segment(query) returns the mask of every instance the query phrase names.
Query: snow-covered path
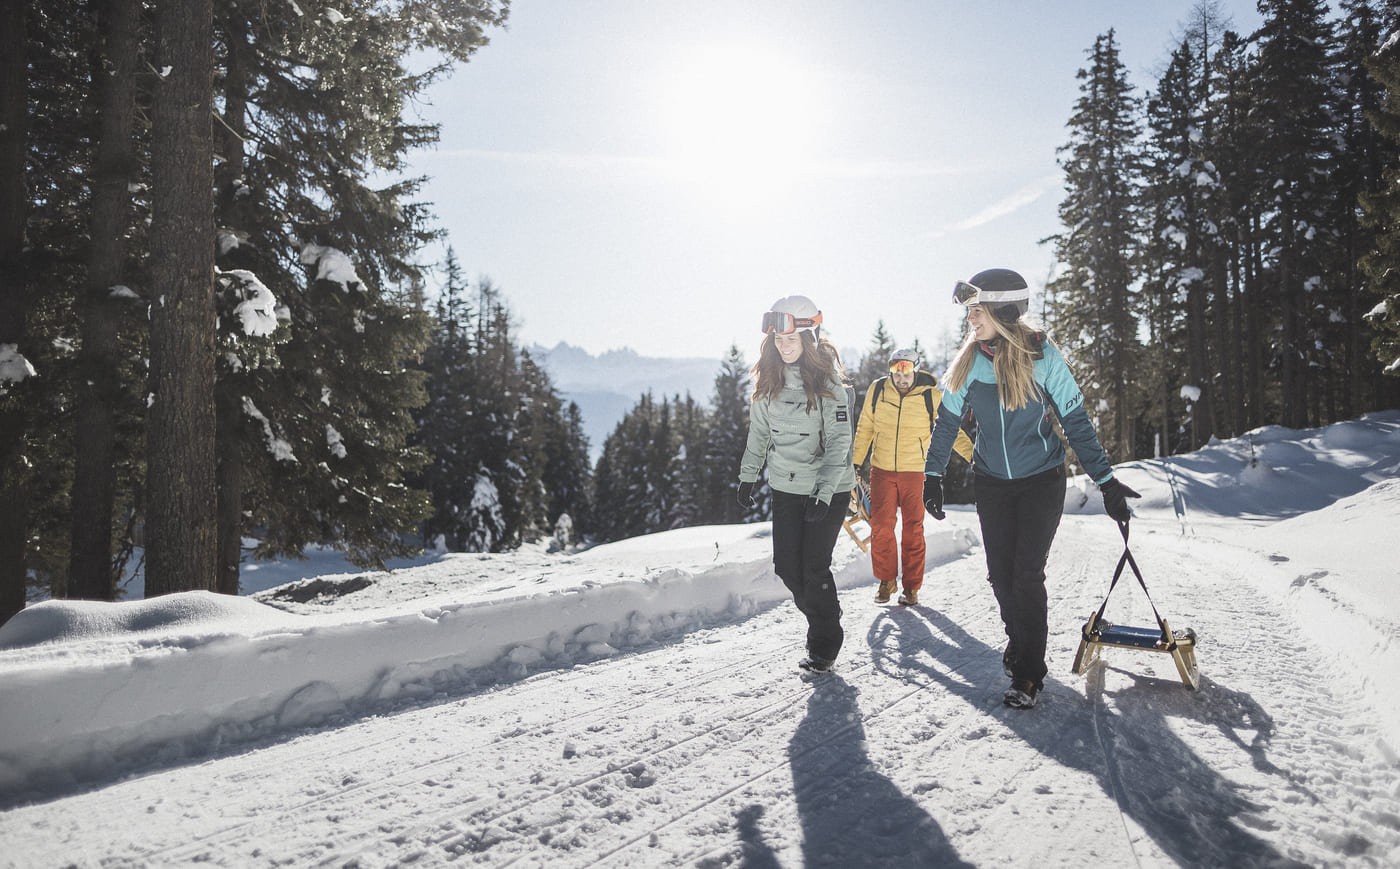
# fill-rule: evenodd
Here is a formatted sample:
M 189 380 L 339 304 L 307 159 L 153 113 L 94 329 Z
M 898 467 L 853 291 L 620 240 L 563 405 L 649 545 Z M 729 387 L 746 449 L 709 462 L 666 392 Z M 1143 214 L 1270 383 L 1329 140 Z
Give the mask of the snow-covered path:
M 1001 633 L 979 549 L 931 570 L 918 609 L 874 605 L 872 582 L 842 591 L 848 641 L 835 674 L 799 676 L 801 621 L 789 603 L 605 659 L 466 694 L 434 696 L 346 724 L 240 745 L 198 763 L 152 764 L 134 777 L 0 813 L 1 864 L 20 866 L 328 865 L 669 866 L 1183 865 L 1393 865 L 1400 860 L 1400 765 L 1379 746 L 1372 692 L 1303 624 L 1308 610 L 1294 605 L 1309 573 L 1255 545 L 1251 529 L 1239 523 L 1189 525 L 1167 517 L 1134 522 L 1133 550 L 1161 612 L 1174 625 L 1200 631 L 1201 691 L 1183 688 L 1167 655 L 1111 650 L 1088 678 L 1069 674 L 1081 623 L 1099 603 L 1122 544 L 1115 527 L 1101 515 L 1066 515 L 1051 558 L 1051 673 L 1039 707 L 1026 713 L 1002 706 Z M 1115 591 L 1109 613 L 1120 623 L 1152 624 L 1151 610 L 1134 583 Z M 975 527 L 975 515 L 961 511 L 929 533 Z

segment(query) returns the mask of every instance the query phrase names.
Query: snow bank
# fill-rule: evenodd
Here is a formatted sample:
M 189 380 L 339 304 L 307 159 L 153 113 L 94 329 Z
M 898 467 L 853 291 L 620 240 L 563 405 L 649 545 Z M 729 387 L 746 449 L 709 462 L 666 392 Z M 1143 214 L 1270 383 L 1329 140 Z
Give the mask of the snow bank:
M 1345 668 L 1357 677 L 1378 713 L 1384 750 L 1394 759 L 1400 761 L 1400 697 L 1395 690 L 1400 673 L 1400 572 L 1392 567 L 1386 576 L 1376 576 L 1377 550 L 1392 546 L 1396 516 L 1400 514 L 1400 478 L 1380 481 L 1363 492 L 1342 499 L 1323 509 L 1255 530 L 1244 542 L 1268 555 L 1274 569 L 1259 580 L 1262 586 L 1285 604 L 1309 638 L 1334 656 L 1333 666 Z M 1339 545 L 1339 541 L 1372 543 L 1368 546 Z
M 565 583 L 534 594 L 520 594 L 521 582 L 507 594 L 434 598 L 431 603 L 318 615 L 294 615 L 251 599 L 192 592 L 133 602 L 51 601 L 25 609 L 0 630 L 0 796 L 46 787 L 47 780 L 88 779 L 152 751 L 177 757 L 283 730 L 365 713 L 390 702 L 588 661 L 707 624 L 742 618 L 789 597 L 771 570 L 770 527 L 762 524 L 684 529 L 595 548 L 572 558 Z M 867 559 L 844 537 L 834 564 L 841 587 L 870 582 Z M 976 541 L 969 532 L 950 529 L 930 539 L 931 562 L 964 554 Z M 458 573 L 469 573 L 482 556 L 449 562 Z M 413 583 L 411 568 L 386 580 L 390 584 Z M 445 566 L 437 562 L 422 569 L 440 575 Z

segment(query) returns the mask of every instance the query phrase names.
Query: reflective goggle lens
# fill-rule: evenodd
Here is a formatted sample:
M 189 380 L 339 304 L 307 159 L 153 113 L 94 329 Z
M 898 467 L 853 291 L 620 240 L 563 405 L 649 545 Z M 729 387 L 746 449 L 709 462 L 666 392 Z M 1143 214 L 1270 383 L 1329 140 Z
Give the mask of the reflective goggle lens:
M 768 312 L 763 315 L 762 328 L 762 333 L 776 332 L 780 334 L 787 334 L 795 330 L 795 319 L 791 314 L 776 312 Z
M 890 368 L 891 373 L 910 374 L 915 370 L 914 362 L 906 360 L 899 360 L 891 363 Z
M 979 304 L 981 290 L 974 285 L 965 281 L 956 281 L 953 297 L 955 303 L 963 305 L 972 305 Z
M 783 335 L 789 334 L 800 328 L 811 328 L 819 326 L 822 322 L 822 316 L 819 311 L 814 318 L 799 318 L 787 313 L 769 311 L 763 315 L 761 331 L 766 334 L 772 332 Z

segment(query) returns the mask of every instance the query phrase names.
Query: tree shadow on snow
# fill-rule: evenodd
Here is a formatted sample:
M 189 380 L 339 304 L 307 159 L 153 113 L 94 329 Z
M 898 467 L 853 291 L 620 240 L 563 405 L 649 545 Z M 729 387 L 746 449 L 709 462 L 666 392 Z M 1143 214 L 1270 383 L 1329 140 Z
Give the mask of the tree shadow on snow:
M 908 681 L 925 681 L 997 720 L 1029 746 L 1062 767 L 1089 774 L 1131 819 L 1171 858 L 1182 865 L 1303 866 L 1251 832 L 1246 825 L 1268 829 L 1262 806 L 1247 799 L 1238 787 L 1196 754 L 1169 726 L 1169 714 L 1219 728 L 1250 755 L 1256 770 L 1283 775 L 1263 754 L 1273 723 L 1253 699 L 1205 680 L 1197 693 L 1174 681 L 1138 679 L 1132 686 L 1104 695 L 1104 664 L 1096 665 L 1087 675 L 1088 698 L 1047 676 L 1040 704 L 1031 711 L 1007 709 L 1000 701 L 1007 682 L 1001 668 L 1001 651 L 975 639 L 945 615 L 928 608 L 902 609 L 883 613 L 872 625 L 867 638 L 879 668 L 899 671 Z M 1238 731 L 1253 728 L 1258 736 L 1247 746 Z
M 815 677 L 806 712 L 789 745 L 789 757 L 803 837 L 803 865 L 808 867 L 939 866 L 956 867 L 972 865 L 962 860 L 936 821 L 871 764 L 856 689 L 835 673 Z

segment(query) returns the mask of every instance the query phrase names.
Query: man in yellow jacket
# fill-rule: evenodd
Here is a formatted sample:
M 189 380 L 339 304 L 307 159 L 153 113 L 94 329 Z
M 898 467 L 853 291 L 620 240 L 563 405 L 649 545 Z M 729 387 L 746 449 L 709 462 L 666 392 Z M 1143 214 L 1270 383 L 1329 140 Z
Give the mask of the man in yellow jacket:
M 902 570 L 903 591 L 897 603 L 908 606 L 917 604 L 925 567 L 924 512 L 923 494 L 925 461 L 932 428 L 943 395 L 934 376 L 919 368 L 918 352 L 902 348 L 891 355 L 889 376 L 875 381 L 868 390 L 855 434 L 853 460 L 857 468 L 870 458 L 870 514 L 872 571 L 879 584 L 875 602 L 888 604 Z M 953 449 L 970 461 L 974 445 L 965 433 L 960 431 Z M 897 543 L 895 533 L 896 512 L 901 515 L 902 539 Z

